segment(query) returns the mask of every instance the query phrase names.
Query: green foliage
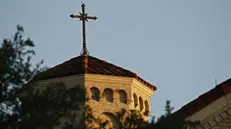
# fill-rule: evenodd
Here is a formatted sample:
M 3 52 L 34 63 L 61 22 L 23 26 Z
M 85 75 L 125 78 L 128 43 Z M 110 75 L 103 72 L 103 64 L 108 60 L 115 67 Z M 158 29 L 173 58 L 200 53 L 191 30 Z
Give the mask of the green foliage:
M 80 114 L 76 111 L 80 110 L 80 104 L 85 102 L 85 97 L 84 89 L 83 89 L 78 86 L 68 89 L 67 89 L 63 83 L 58 84 L 56 83 L 57 84 L 52 84 L 48 86 L 44 89 L 40 89 L 32 88 L 28 91 L 26 91 L 25 95 L 21 97 L 22 105 L 22 109 L 20 113 L 20 116 L 19 129 L 31 128 L 35 128 L 39 129 L 56 127 L 56 126 L 64 128 L 68 128 L 72 127 L 72 129 L 77 128 L 74 126 L 78 123 L 76 123 L 76 119 Z
M 93 115 L 93 113 L 92 108 L 88 105 L 86 105 L 85 108 L 84 113 L 85 111 L 85 116 L 81 123 L 86 123 L 85 128 L 86 129 L 108 129 L 107 127 L 109 126 L 107 126 L 109 122 L 110 121 L 104 120 L 103 120 Z
M 144 117 L 142 116 L 146 114 L 144 113 L 143 115 L 141 112 L 134 110 L 127 111 L 124 109 L 123 109 L 119 112 L 117 112 L 116 117 L 117 117 L 119 121 L 118 121 L 120 129 L 194 129 L 200 124 L 198 121 L 194 122 L 190 121 L 185 121 L 181 115 L 177 114 L 172 114 L 173 108 L 172 106 L 171 108 L 170 102 L 168 99 L 166 102 L 165 110 L 165 114 L 161 116 L 156 120 L 155 117 L 152 117 L 152 119 L 149 123 L 143 119 Z
M 119 128 L 122 129 L 137 129 L 144 128 L 148 123 L 147 121 L 143 119 L 143 117 L 142 113 L 136 110 L 129 110 L 121 109 L 121 111 L 116 113 L 116 117 L 118 120 Z
M 29 38 L 25 40 L 23 38 L 23 34 L 24 30 L 23 27 L 18 25 L 17 27 L 17 31 L 12 39 L 4 39 L 3 42 L 0 47 L 0 118 L 1 120 L 5 120 L 9 117 L 13 115 L 17 115 L 20 104 L 21 103 L 17 96 L 17 94 L 22 87 L 32 79 L 32 77 L 40 71 L 39 67 L 42 62 L 42 61 L 35 66 L 36 67 L 32 67 L 31 61 L 32 57 L 35 53 L 33 49 L 34 45 L 32 41 Z
M 165 110 L 165 114 L 160 116 L 157 120 L 156 122 L 154 116 L 150 123 L 144 128 L 147 129 L 178 129 L 194 129 L 201 124 L 197 121 L 186 121 L 181 114 L 176 112 L 173 115 L 172 112 L 174 108 L 172 106 L 171 108 L 170 102 L 168 99 L 166 102 Z
M 167 117 L 171 115 L 173 110 L 175 109 L 172 107 L 171 108 L 170 101 L 171 100 L 166 100 L 165 113 L 166 111 L 165 116 L 166 117 Z

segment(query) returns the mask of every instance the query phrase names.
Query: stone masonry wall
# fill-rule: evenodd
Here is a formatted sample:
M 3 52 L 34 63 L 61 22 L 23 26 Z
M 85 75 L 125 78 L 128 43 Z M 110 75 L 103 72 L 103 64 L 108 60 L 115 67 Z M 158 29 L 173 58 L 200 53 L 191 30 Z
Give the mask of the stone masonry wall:
M 155 92 L 145 86 L 134 78 L 122 77 L 109 76 L 97 75 L 89 74 L 85 74 L 83 75 L 79 75 L 67 77 L 52 79 L 41 81 L 36 84 L 36 86 L 40 88 L 44 88 L 50 84 L 52 83 L 56 83 L 63 82 L 66 87 L 70 88 L 76 86 L 80 86 L 86 89 L 87 93 L 86 96 L 89 100 L 84 104 L 87 104 L 92 108 L 94 115 L 99 116 L 103 114 L 109 114 L 108 118 L 112 117 L 115 113 L 119 111 L 123 108 L 128 110 L 133 109 L 140 110 L 140 106 L 139 97 L 141 97 L 143 101 L 142 104 L 143 104 L 143 108 L 142 112 L 145 112 L 146 110 L 150 111 L 150 98 L 153 94 Z M 93 87 L 99 89 L 100 93 L 100 97 L 99 101 L 92 99 L 92 95 L 90 89 Z M 113 93 L 113 102 L 111 102 L 107 101 L 104 95 L 104 90 L 106 89 L 111 89 Z M 125 103 L 121 102 L 120 99 L 119 90 L 121 90 L 125 91 L 127 98 L 126 97 L 127 102 Z M 134 99 L 133 95 L 134 93 L 137 95 L 138 99 L 138 105 L 134 106 Z M 147 117 L 144 118 L 147 119 Z M 145 104 L 146 101 L 146 106 Z
M 197 128 L 200 129 L 231 129 L 231 94 L 229 94 L 227 95 L 222 97 L 218 99 L 211 104 L 201 110 L 193 115 L 187 118 L 187 120 L 200 120 L 202 126 Z

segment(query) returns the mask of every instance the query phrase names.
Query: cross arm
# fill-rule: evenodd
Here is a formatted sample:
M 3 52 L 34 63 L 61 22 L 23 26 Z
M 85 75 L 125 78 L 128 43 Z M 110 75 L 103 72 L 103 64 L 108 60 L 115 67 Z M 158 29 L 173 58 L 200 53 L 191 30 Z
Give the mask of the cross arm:
M 98 18 L 95 16 L 86 16 L 88 15 L 85 16 L 86 20 L 89 19 L 96 20 Z M 79 15 L 71 14 L 70 17 L 73 18 L 80 18 L 81 19 L 82 18 L 81 14 Z
M 71 14 L 70 17 L 73 18 L 81 18 L 81 15 L 77 15 Z
M 96 20 L 98 18 L 95 16 L 87 16 L 87 19 L 91 19 Z

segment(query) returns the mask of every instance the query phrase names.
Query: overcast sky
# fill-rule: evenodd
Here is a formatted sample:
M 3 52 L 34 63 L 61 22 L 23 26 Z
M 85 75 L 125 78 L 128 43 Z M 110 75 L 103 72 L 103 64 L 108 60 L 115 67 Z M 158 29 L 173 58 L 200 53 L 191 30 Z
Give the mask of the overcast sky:
M 113 0 L 83 0 L 86 4 L 86 11 L 91 15 L 95 15 L 99 18 L 95 21 L 89 21 L 87 25 L 87 45 L 91 55 L 130 70 L 136 73 L 143 78 L 159 88 L 151 99 L 152 115 L 159 115 L 164 113 L 165 100 L 171 100 L 172 104 L 176 110 L 205 92 L 215 87 L 215 77 L 219 83 L 231 77 L 231 50 L 231 0 Z M 76 19 L 69 18 L 70 13 L 79 13 L 81 10 L 81 0 L 40 0 L 36 1 L 28 0 L 0 0 L 0 40 L 7 37 L 11 37 L 16 31 L 16 24 L 23 25 L 26 37 L 30 37 L 36 44 L 35 50 L 37 54 L 33 61 L 37 62 L 43 58 L 46 66 L 52 67 L 80 54 L 82 40 L 81 33 L 81 23 Z

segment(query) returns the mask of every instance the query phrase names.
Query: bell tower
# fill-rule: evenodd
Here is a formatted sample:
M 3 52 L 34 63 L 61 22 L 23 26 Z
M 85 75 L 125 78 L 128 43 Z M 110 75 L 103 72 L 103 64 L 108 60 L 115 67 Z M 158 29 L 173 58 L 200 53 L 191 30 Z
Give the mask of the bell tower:
M 83 87 L 87 92 L 87 96 L 86 94 L 87 101 L 82 104 L 85 105 L 89 105 L 93 111 L 93 115 L 97 116 L 101 118 L 106 119 L 110 121 L 110 126 L 116 128 L 118 127 L 115 113 L 120 111 L 122 109 L 131 110 L 137 110 L 149 114 L 150 112 L 150 98 L 154 93 L 157 88 L 153 85 L 146 81 L 136 74 L 128 70 L 108 62 L 89 55 L 86 45 L 86 26 L 85 22 L 91 19 L 95 20 L 98 19 L 94 16 L 89 16 L 85 11 L 86 4 L 82 4 L 82 12 L 78 15 L 71 14 L 70 17 L 74 18 L 78 18 L 82 21 L 83 39 L 83 47 L 80 56 L 75 57 L 65 62 L 47 70 L 39 75 L 37 84 L 35 85 L 42 87 L 49 85 L 51 83 L 57 83 L 62 82 L 65 86 L 69 88 L 77 86 L 77 85 Z

